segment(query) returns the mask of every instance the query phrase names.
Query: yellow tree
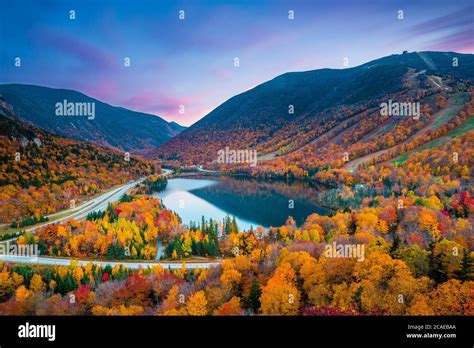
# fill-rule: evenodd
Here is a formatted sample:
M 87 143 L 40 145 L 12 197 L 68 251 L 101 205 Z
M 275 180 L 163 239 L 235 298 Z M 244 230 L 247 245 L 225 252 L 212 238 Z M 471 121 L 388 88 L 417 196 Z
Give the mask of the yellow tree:
M 0 272 L 0 299 L 5 298 L 10 296 L 21 283 L 23 283 L 23 276 L 21 276 L 14 272 L 11 276 L 7 269 L 3 268 L 2 272 Z
M 79 285 L 84 277 L 84 273 L 82 267 L 77 266 L 77 267 L 74 268 L 72 274 L 73 272 L 73 277 L 74 277 L 77 283 Z
M 473 315 L 473 305 L 474 281 L 467 281 L 463 283 L 455 279 L 451 279 L 446 282 L 441 284 L 430 293 L 430 307 L 432 308 L 436 315 Z
M 30 289 L 33 293 L 40 293 L 44 291 L 45 291 L 46 287 L 44 282 L 39 274 L 36 274 L 31 278 L 29 290 Z
M 221 284 L 222 282 L 223 287 L 229 291 L 234 288 L 237 287 L 241 278 L 241 273 L 231 268 L 229 269 L 225 269 L 220 278 Z
M 361 309 L 366 312 L 385 310 L 391 315 L 400 315 L 405 314 L 406 309 L 412 304 L 415 295 L 418 293 L 422 294 L 426 292 L 429 285 L 429 279 L 425 277 L 414 278 L 409 268 L 403 261 L 393 259 L 388 255 L 374 252 L 367 257 L 363 262 L 357 262 L 354 269 L 354 276 L 356 281 L 353 285 L 354 292 L 362 289 L 360 296 L 360 301 Z
M 348 283 L 352 280 L 352 276 L 354 265 L 358 262 L 353 258 L 330 258 L 322 257 L 318 260 L 311 258 L 305 261 L 300 270 L 300 275 L 303 281 L 303 288 L 307 295 L 310 302 L 315 306 L 328 305 L 333 301 L 335 286 L 345 282 Z M 335 302 L 340 302 L 340 293 L 343 291 L 342 287 L 338 289 L 338 298 Z
M 186 306 L 187 311 L 189 315 L 200 316 L 208 315 L 206 314 L 208 313 L 207 306 L 207 300 L 204 291 L 198 291 L 198 292 L 190 296 L 190 297 Z
M 300 293 L 296 286 L 296 276 L 294 271 L 289 262 L 286 262 L 277 268 L 273 276 L 262 290 L 262 294 L 260 298 L 261 304 L 261 310 L 264 315 L 297 315 L 299 310 Z
M 30 297 L 32 293 L 31 291 L 27 289 L 24 285 L 22 285 L 16 289 L 15 297 L 16 301 L 20 302 L 24 301 Z
M 434 310 L 430 307 L 429 300 L 430 299 L 426 296 L 421 294 L 415 294 L 414 298 L 411 305 L 407 310 L 406 313 L 408 315 L 425 315 L 423 316 L 431 315 L 435 315 L 435 314 Z
M 180 305 L 182 301 L 184 304 L 184 295 L 179 294 L 179 289 L 178 285 L 174 285 L 170 290 L 167 297 L 162 303 L 160 307 L 160 313 L 164 315 L 182 315 L 186 314 L 184 309 Z

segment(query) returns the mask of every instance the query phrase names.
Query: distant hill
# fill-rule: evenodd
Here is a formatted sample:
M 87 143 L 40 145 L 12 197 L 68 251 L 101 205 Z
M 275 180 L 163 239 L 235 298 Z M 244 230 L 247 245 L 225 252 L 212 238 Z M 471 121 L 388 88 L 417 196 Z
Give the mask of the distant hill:
M 27 123 L 14 114 L 11 106 L 0 97 L 0 223 L 10 223 L 14 220 L 18 222 L 36 215 L 47 215 L 69 207 L 72 199 L 78 203 L 116 185 L 148 175 L 154 171 L 151 163 L 138 157 L 131 156 L 130 161 L 126 161 L 122 152 L 104 148 L 94 144 L 71 139 L 56 135 Z
M 133 111 L 120 107 L 115 107 L 76 91 L 64 89 L 57 89 L 32 85 L 18 84 L 2 84 L 0 88 L 0 93 L 7 102 L 12 105 L 16 115 L 34 125 L 59 135 L 90 142 L 135 153 L 139 153 L 162 144 L 166 141 L 180 133 L 185 128 L 174 122 L 168 122 L 157 116 Z M 56 103 L 61 103 L 65 101 L 74 103 L 81 102 L 95 102 L 95 116 L 92 120 L 85 116 L 56 116 Z
M 377 109 L 381 102 L 386 101 L 392 96 L 399 96 L 407 100 L 422 93 L 427 94 L 455 89 L 457 81 L 474 80 L 474 55 L 449 52 L 412 52 L 384 57 L 353 68 L 339 69 L 322 69 L 310 71 L 285 73 L 250 90 L 229 99 L 199 121 L 161 146 L 153 155 L 163 159 L 184 161 L 190 164 L 203 164 L 215 161 L 217 151 L 228 146 L 238 149 L 257 148 L 259 155 L 272 154 L 271 158 L 277 151 L 293 151 L 305 145 L 325 131 L 332 129 L 352 116 L 365 110 Z M 448 85 L 439 85 L 441 76 Z

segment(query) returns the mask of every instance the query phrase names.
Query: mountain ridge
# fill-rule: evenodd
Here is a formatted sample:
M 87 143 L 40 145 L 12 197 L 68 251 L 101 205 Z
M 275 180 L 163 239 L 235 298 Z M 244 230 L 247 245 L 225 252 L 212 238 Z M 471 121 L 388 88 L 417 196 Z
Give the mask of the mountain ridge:
M 309 134 L 313 138 L 320 135 L 315 129 L 319 126 L 326 124 L 335 126 L 351 112 L 355 114 L 370 107 L 376 107 L 390 96 L 402 96 L 411 100 L 421 93 L 432 93 L 436 90 L 455 89 L 457 81 L 474 80 L 474 55 L 451 52 L 425 51 L 390 55 L 354 67 L 343 69 L 332 69 L 326 68 L 301 72 L 290 72 L 280 75 L 249 90 L 230 98 L 183 132 L 160 146 L 152 155 L 165 160 L 182 160 L 189 164 L 203 164 L 215 160 L 215 151 L 228 145 L 240 149 L 252 147 L 258 149 L 260 154 L 266 154 L 288 145 L 288 138 L 296 138 L 298 133 Z M 441 76 L 449 86 L 438 86 Z M 294 113 L 289 113 L 292 106 Z
M 25 84 L 0 84 L 0 93 L 7 102 L 12 105 L 16 115 L 31 124 L 56 134 L 83 141 L 87 141 L 108 147 L 136 153 L 141 153 L 159 145 L 181 132 L 185 128 L 176 123 L 167 122 L 159 116 L 131 110 L 120 106 L 114 106 L 87 95 L 81 92 L 70 89 L 56 88 Z M 82 102 L 94 103 L 96 117 L 90 121 L 85 117 L 58 117 L 55 113 L 55 104 L 65 100 L 72 102 Z

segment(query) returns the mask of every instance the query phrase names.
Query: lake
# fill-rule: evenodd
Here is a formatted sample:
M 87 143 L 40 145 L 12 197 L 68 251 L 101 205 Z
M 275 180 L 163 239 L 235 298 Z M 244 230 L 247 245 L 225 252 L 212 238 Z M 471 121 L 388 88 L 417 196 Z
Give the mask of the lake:
M 313 213 L 318 213 L 326 216 L 328 210 L 317 205 L 316 196 L 319 192 L 317 188 L 306 183 L 296 182 L 291 184 L 279 181 L 265 181 L 247 178 L 222 176 L 220 177 L 174 178 L 169 180 L 166 189 L 153 195 L 162 199 L 164 205 L 169 209 L 177 213 L 182 219 L 185 224 L 200 221 L 202 216 L 221 221 L 227 215 L 236 217 L 237 223 L 241 230 L 246 230 L 260 226 L 267 228 L 271 226 L 279 226 L 284 224 L 288 216 L 292 216 L 298 225 L 304 222 L 307 216 Z

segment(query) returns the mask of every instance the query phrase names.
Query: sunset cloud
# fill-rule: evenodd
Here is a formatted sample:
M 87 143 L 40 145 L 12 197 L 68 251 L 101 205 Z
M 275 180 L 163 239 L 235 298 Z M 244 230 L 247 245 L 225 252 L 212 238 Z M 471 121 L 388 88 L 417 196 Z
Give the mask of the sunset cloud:
M 368 0 L 356 5 L 350 0 L 332 1 L 328 0 L 270 1 L 247 2 L 245 6 L 230 0 L 201 2 L 191 2 L 181 5 L 170 2 L 125 3 L 109 0 L 94 2 L 72 1 L 66 6 L 61 1 L 51 1 L 46 7 L 34 0 L 19 0 L 5 5 L 0 13 L 0 22 L 7 23 L 9 18 L 16 18 L 14 25 L 3 26 L 1 32 L 0 83 L 26 83 L 77 90 L 108 103 L 155 114 L 190 125 L 231 97 L 286 72 L 323 68 L 341 68 L 342 57 L 349 57 L 351 67 L 377 58 L 406 50 L 441 50 L 473 53 L 473 7 L 469 0 L 459 0 L 454 3 L 443 0 L 404 1 L 399 5 L 405 9 L 406 21 L 397 21 L 397 8 Z M 21 57 L 24 63 L 20 70 L 13 65 L 14 57 Z M 70 20 L 68 14 L 69 8 L 75 8 L 77 15 L 76 20 Z M 178 19 L 178 10 L 185 8 L 186 20 Z M 125 57 L 130 57 L 131 65 L 126 68 L 123 63 Z M 240 59 L 240 67 L 233 67 L 234 56 Z M 295 12 L 294 21 L 288 18 L 289 8 Z M 185 105 L 185 114 L 179 113 L 179 105 Z
M 455 51 L 465 53 L 472 53 L 474 50 L 474 6 L 469 6 L 459 10 L 438 16 L 418 23 L 408 28 L 408 35 L 412 36 L 414 35 L 427 38 L 423 46 L 424 49 L 446 51 Z

